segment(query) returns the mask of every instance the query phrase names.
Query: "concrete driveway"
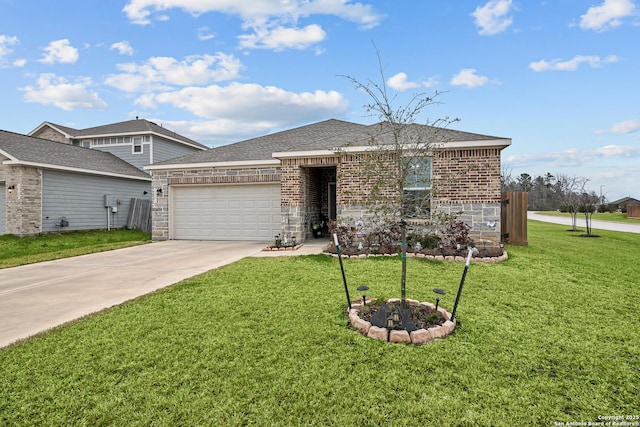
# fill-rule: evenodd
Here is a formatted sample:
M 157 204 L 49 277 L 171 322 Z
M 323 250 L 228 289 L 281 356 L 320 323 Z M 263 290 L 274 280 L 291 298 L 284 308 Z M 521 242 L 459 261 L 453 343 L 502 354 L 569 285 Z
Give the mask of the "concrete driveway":
M 312 242 L 295 251 L 261 252 L 267 244 L 263 242 L 163 241 L 140 246 L 5 269 L 0 269 L 0 347 L 94 312 L 101 310 L 178 282 L 182 280 L 236 261 L 249 256 L 301 255 L 321 252 L 322 246 Z

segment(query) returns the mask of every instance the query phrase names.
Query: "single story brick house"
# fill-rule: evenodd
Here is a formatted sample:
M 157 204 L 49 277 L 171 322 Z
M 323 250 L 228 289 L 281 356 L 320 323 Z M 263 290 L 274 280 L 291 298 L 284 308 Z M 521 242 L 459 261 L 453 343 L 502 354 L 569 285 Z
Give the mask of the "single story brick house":
M 367 207 L 359 205 L 353 195 L 371 190 L 363 187 L 363 163 L 360 155 L 371 148 L 368 142 L 380 124 L 366 125 L 331 119 L 324 121 L 215 148 L 147 166 L 153 178 L 154 205 L 153 212 L 153 238 L 157 240 L 174 239 L 272 241 L 275 235 L 295 237 L 299 243 L 310 237 L 312 223 L 322 218 L 344 220 L 367 216 Z M 485 239 L 496 244 L 500 241 L 500 213 L 501 209 L 500 156 L 502 150 L 511 144 L 511 139 L 476 134 L 441 128 L 439 142 L 430 163 L 432 178 L 440 182 L 438 190 L 431 196 L 431 211 L 463 212 L 460 218 L 470 225 L 472 237 Z
M 146 172 L 110 153 L 0 130 L 0 234 L 29 235 L 50 231 L 118 228 L 125 224 L 131 198 L 151 199 L 151 177 Z

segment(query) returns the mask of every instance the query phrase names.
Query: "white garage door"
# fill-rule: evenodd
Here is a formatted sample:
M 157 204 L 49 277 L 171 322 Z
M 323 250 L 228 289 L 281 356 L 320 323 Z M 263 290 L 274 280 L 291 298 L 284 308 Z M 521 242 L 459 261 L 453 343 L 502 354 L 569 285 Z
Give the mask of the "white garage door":
M 280 184 L 254 184 L 252 185 L 232 185 L 177 187 L 171 187 L 173 205 L 172 238 L 190 240 L 230 240 L 253 241 L 271 241 L 281 230 Z

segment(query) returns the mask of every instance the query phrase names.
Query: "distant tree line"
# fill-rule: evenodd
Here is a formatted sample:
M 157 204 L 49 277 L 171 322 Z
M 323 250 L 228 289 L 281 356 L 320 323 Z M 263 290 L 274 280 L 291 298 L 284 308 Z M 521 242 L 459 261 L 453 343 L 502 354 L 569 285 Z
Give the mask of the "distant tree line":
M 573 230 L 577 232 L 577 214 L 583 214 L 586 220 L 587 236 L 592 236 L 591 221 L 594 212 L 612 212 L 617 208 L 613 205 L 607 204 L 604 196 L 599 196 L 596 192 L 586 190 L 587 178 L 560 174 L 553 175 L 549 173 L 534 178 L 525 172 L 514 179 L 511 174 L 503 172 L 501 176 L 502 186 L 502 191 L 519 191 L 528 193 L 528 210 L 542 211 L 557 210 L 571 213 Z
M 568 212 L 575 210 L 581 211 L 590 206 L 600 211 L 608 211 L 614 208 L 606 204 L 605 196 L 601 198 L 595 191 L 587 191 L 586 186 L 589 180 L 587 178 L 560 174 L 553 175 L 549 173 L 534 177 L 526 173 L 522 173 L 514 179 L 510 173 L 502 173 L 502 191 L 519 191 L 528 193 L 528 209 L 541 211 L 556 210 Z

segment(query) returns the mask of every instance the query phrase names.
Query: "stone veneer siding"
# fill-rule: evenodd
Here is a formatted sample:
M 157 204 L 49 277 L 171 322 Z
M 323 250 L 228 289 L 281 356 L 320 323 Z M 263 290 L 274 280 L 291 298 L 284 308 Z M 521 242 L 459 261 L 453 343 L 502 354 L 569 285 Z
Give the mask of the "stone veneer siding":
M 71 141 L 67 139 L 64 135 L 56 131 L 48 126 L 45 126 L 32 136 L 35 137 L 54 141 L 69 144 L 71 144 Z
M 10 166 L 4 168 L 5 183 L 6 187 L 14 185 L 15 189 L 10 194 L 7 190 L 6 199 L 6 233 L 21 236 L 37 234 L 41 232 L 42 198 L 42 169 L 24 166 Z
M 458 214 L 458 218 L 471 226 L 470 236 L 476 241 L 477 246 L 495 246 L 500 242 L 501 230 L 500 218 L 501 214 L 500 148 L 496 147 L 483 148 L 447 149 L 438 151 L 433 159 L 432 173 L 434 184 L 432 200 L 432 210 L 452 214 Z
M 152 212 L 152 239 L 157 240 L 169 240 L 169 194 L 173 185 L 202 185 L 225 184 L 259 183 L 280 182 L 280 170 L 276 167 L 261 167 L 257 168 L 210 168 L 168 171 L 152 171 L 152 192 L 154 200 Z M 162 192 L 158 193 L 159 188 Z

